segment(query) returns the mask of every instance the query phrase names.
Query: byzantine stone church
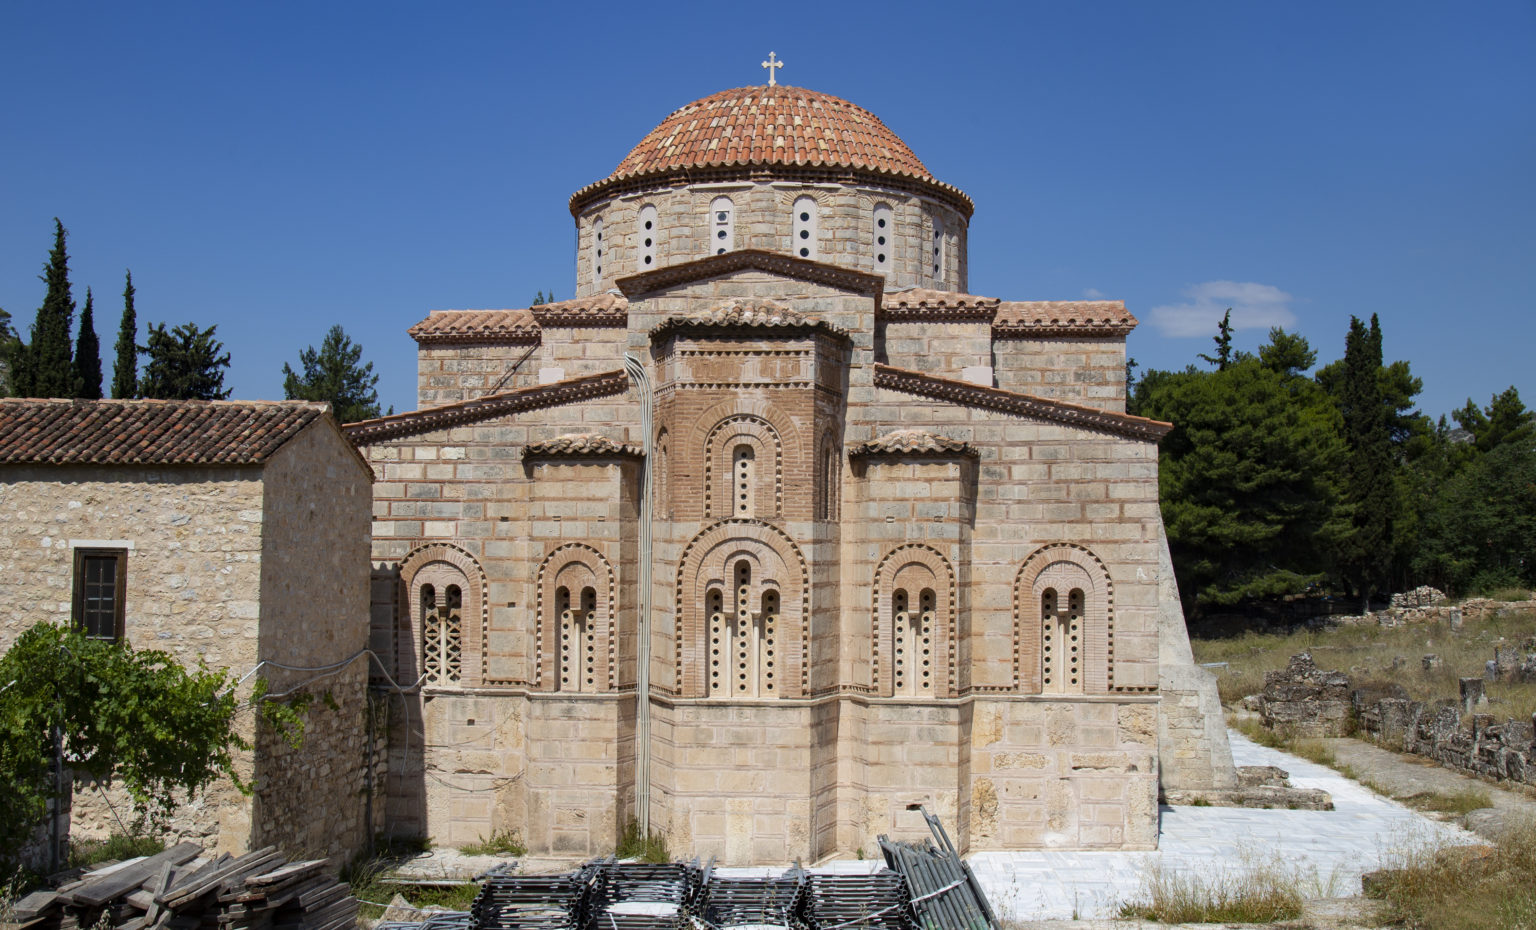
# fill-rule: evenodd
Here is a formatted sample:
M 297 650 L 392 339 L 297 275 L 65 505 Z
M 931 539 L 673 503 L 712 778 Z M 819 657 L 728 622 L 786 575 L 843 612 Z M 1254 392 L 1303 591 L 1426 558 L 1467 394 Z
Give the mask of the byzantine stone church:
M 1192 666 L 1158 508 L 1157 443 L 1170 425 L 1125 414 L 1125 338 L 1137 322 L 1120 301 L 1011 301 L 967 292 L 969 197 L 941 180 L 874 114 L 835 96 L 773 83 L 708 95 L 669 114 L 603 177 L 569 199 L 577 233 L 575 299 L 518 309 L 434 311 L 409 331 L 419 347 L 419 409 L 346 428 L 375 469 L 371 645 L 411 695 L 391 703 L 388 814 L 390 828 L 452 845 L 516 831 L 535 855 L 606 854 L 631 822 L 666 836 L 674 853 L 714 855 L 731 864 L 813 861 L 875 848 L 876 835 L 926 836 L 916 804 L 942 815 L 964 850 L 1044 847 L 1138 849 L 1156 845 L 1159 781 L 1220 788 L 1232 775 L 1214 691 Z

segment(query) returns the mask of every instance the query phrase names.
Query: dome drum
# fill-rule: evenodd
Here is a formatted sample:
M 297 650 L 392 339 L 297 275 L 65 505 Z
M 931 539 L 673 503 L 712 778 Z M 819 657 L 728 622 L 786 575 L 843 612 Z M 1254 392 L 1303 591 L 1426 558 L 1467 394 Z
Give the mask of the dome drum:
M 756 87 L 718 93 L 675 111 L 642 140 L 609 177 L 578 192 L 570 199 L 578 233 L 577 296 L 601 293 L 618 278 L 741 248 L 764 249 L 884 275 L 888 289 L 919 286 L 964 292 L 967 285 L 966 238 L 972 203 L 960 190 L 935 180 L 908 147 L 868 111 L 835 97 L 792 87 Z

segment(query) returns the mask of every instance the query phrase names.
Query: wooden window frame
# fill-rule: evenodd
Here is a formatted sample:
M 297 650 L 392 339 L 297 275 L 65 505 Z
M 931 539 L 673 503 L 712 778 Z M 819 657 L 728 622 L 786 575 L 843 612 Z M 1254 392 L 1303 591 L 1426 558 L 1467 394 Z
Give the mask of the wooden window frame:
M 89 637 L 114 642 L 122 642 L 125 638 L 125 607 L 127 562 L 128 550 L 123 548 L 82 548 L 73 549 L 72 602 L 72 621 L 76 628 Z M 85 626 L 85 562 L 86 558 L 112 558 L 116 561 L 113 613 L 113 629 L 111 637 L 90 637 L 90 632 Z

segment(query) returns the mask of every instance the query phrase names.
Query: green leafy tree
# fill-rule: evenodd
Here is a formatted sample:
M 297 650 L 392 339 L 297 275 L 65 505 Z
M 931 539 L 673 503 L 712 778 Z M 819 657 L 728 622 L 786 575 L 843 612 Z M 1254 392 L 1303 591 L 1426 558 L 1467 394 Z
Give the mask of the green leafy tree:
M 77 630 L 41 622 L 21 634 L 0 660 L 0 783 L 7 785 L 5 804 L 0 804 L 0 850 L 17 850 L 42 821 L 47 801 L 59 788 L 51 771 L 57 733 L 70 771 L 122 783 L 142 814 L 154 816 L 169 812 L 178 792 L 197 793 L 223 775 L 234 777 L 232 750 L 246 747 L 234 729 L 237 703 L 229 676 L 204 669 L 189 672 L 164 652 L 132 650 L 123 644 L 88 639 Z
M 203 330 L 191 323 L 183 324 L 170 331 L 162 324 L 150 324 L 147 334 L 147 344 L 140 349 L 148 358 L 140 382 L 141 397 L 157 399 L 192 399 L 215 400 L 228 398 L 230 392 L 222 387 L 224 374 L 230 363 L 230 356 L 215 337 L 216 325 Z
M 135 293 L 130 270 L 126 274 L 124 297 L 124 307 L 115 348 L 115 359 L 112 387 L 112 398 L 129 399 L 137 397 L 139 392 L 138 377 L 138 361 L 137 328 L 135 304 Z
M 1208 363 L 1216 366 L 1218 370 L 1225 370 L 1232 361 L 1233 355 L 1231 346 L 1233 329 L 1230 319 L 1232 310 L 1228 307 L 1218 327 L 1218 335 L 1213 338 L 1216 345 L 1216 355 L 1212 356 L 1201 353 L 1199 357 Z
M 70 338 L 76 306 L 72 298 L 68 273 L 67 232 L 56 217 L 54 245 L 41 277 L 46 286 L 44 302 L 38 311 L 31 332 L 31 341 L 22 352 L 15 373 L 18 396 L 69 398 L 75 396 L 76 371 L 72 359 Z
M 295 372 L 286 362 L 283 367 L 285 396 L 290 399 L 330 402 L 335 416 L 342 422 L 354 422 L 380 416 L 380 408 L 376 388 L 378 376 L 373 373 L 373 363 L 362 363 L 362 347 L 352 342 L 339 324 L 329 330 L 319 350 L 309 346 L 299 356 L 301 372 Z
M 1423 485 L 1420 542 L 1415 551 L 1414 568 L 1429 582 L 1458 594 L 1480 592 L 1513 585 L 1536 586 L 1536 415 L 1527 409 L 1513 386 L 1480 409 L 1470 401 L 1452 415 L 1465 432 L 1458 437 L 1443 419 L 1434 434 L 1436 455 L 1425 456 L 1415 464 Z
M 540 306 L 546 304 L 555 302 L 555 297 L 553 291 L 546 293 L 541 290 L 536 292 L 536 296 L 532 301 L 530 306 Z
M 80 317 L 80 324 L 74 356 L 76 372 L 76 387 L 74 396 L 85 399 L 101 399 L 103 375 L 100 354 L 100 344 L 94 325 L 93 297 L 89 287 L 86 301 Z
M 1343 457 L 1338 411 L 1325 393 L 1297 369 L 1312 353 L 1302 338 L 1275 330 L 1257 356 L 1233 357 L 1215 371 L 1148 372 L 1137 387 L 1136 413 L 1172 421 L 1176 425 L 1160 446 L 1160 497 L 1171 550 L 1187 608 L 1192 614 L 1209 607 L 1296 593 L 1325 578 L 1329 567 L 1329 538 L 1338 530 L 1332 521 L 1332 504 L 1337 494 L 1333 474 Z

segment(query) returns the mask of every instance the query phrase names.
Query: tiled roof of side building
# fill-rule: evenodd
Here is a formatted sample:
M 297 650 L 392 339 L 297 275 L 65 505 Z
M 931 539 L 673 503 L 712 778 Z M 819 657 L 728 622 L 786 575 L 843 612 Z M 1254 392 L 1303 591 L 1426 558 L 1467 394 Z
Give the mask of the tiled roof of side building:
M 1138 320 L 1126 310 L 1124 302 L 1116 300 L 1090 301 L 1006 301 L 999 303 L 993 329 L 1001 335 L 1126 335 L 1138 325 Z
M 882 317 L 900 321 L 992 321 L 1000 304 L 999 299 L 957 292 L 942 291 L 926 288 L 910 288 L 885 294 L 880 308 Z
M 908 429 L 890 432 L 868 441 L 852 446 L 849 451 L 850 456 L 908 455 L 927 456 L 943 456 L 954 455 L 970 457 L 978 457 L 979 451 L 967 442 L 920 429 Z
M 301 401 L 203 401 L 0 399 L 0 464 L 243 465 L 261 464 L 308 425 L 327 414 L 327 405 Z
M 433 310 L 428 317 L 410 328 L 407 333 L 417 342 L 423 344 L 439 342 L 465 343 L 515 341 L 536 339 L 542 329 L 534 316 L 527 308 L 506 310 Z
M 639 457 L 644 453 L 637 445 L 617 442 L 599 434 L 591 433 L 562 434 L 552 439 L 532 442 L 525 446 L 523 454 L 525 458 L 541 456 L 610 456 Z

